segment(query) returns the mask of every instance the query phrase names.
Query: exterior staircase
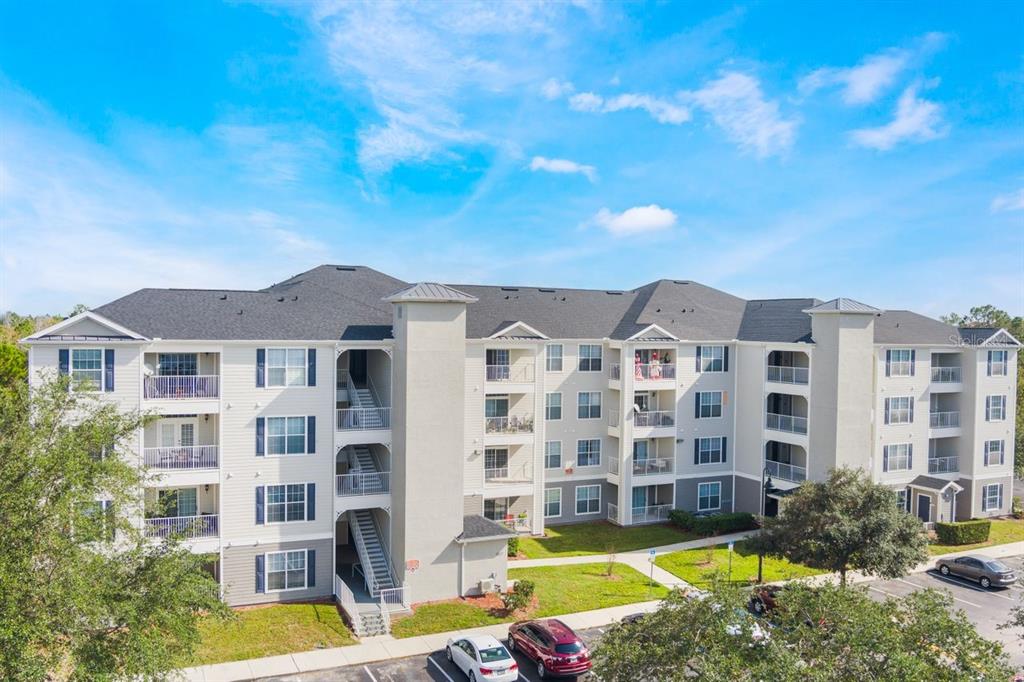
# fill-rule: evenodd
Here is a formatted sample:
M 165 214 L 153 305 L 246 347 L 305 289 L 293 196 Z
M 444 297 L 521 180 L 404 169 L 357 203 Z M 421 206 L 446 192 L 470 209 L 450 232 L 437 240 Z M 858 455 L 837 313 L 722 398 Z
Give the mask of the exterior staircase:
M 370 510 L 361 509 L 348 512 L 350 521 L 349 525 L 356 547 L 367 584 L 367 588 L 372 597 L 377 597 L 382 589 L 395 589 L 396 585 L 387 552 L 381 541 L 381 536 Z
M 380 471 L 375 458 L 367 445 L 356 445 L 352 446 L 352 455 L 351 460 L 353 464 L 353 471 L 360 473 L 376 473 Z
M 348 394 L 351 406 L 360 410 L 359 417 L 359 423 L 363 429 L 372 430 L 383 428 L 386 426 L 384 422 L 379 402 L 371 389 L 366 385 L 359 387 L 349 378 Z
M 384 614 L 378 609 L 371 612 L 359 612 L 356 618 L 351 618 L 353 632 L 357 637 L 362 638 L 388 634 L 390 630 L 389 618 L 385 618 Z

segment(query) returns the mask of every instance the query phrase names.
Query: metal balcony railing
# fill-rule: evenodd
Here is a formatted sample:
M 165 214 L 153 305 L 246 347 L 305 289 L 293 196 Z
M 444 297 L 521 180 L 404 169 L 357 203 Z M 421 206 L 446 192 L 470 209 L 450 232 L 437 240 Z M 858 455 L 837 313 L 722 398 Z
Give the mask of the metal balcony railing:
M 533 433 L 534 427 L 534 421 L 531 415 L 518 415 L 516 416 L 490 417 L 485 418 L 485 433 L 490 434 L 508 434 Z
M 607 519 L 617 524 L 619 523 L 618 513 L 618 509 L 617 504 L 612 503 L 608 503 Z
M 515 483 L 528 482 L 532 480 L 532 467 L 528 464 L 521 464 L 521 465 L 484 468 L 484 479 L 486 483 Z
M 809 380 L 809 368 L 803 367 L 769 365 L 767 368 L 767 380 L 771 382 L 803 385 L 807 385 Z
M 188 539 L 208 537 L 217 537 L 219 532 L 218 515 L 199 515 L 193 516 L 145 518 L 145 532 L 147 537 L 167 537 L 172 535 Z
M 193 376 L 153 376 L 145 377 L 144 384 L 144 398 L 149 399 L 196 399 L 217 398 L 219 394 L 219 375 L 195 375 Z
M 673 411 L 642 411 L 634 413 L 634 427 L 674 427 L 675 415 Z
M 638 507 L 632 507 L 632 524 L 649 523 L 657 523 L 666 521 L 668 518 L 668 513 L 672 510 L 672 505 L 667 504 Z
M 525 364 L 516 366 L 506 365 L 487 365 L 485 368 L 486 381 L 491 382 L 520 383 L 533 383 L 535 375 L 533 364 Z
M 665 474 L 672 474 L 674 467 L 674 460 L 671 458 L 646 458 L 644 459 L 634 459 L 632 468 L 634 476 L 639 476 Z
M 619 461 L 617 456 L 609 458 L 609 473 L 613 474 L 618 475 L 620 470 L 620 466 Z
M 958 462 L 958 456 L 947 456 L 943 457 L 928 457 L 928 469 L 929 473 L 950 473 L 959 471 Z
M 522 512 L 518 514 L 508 514 L 499 519 L 493 519 L 499 523 L 514 531 L 519 532 L 529 531 L 531 529 L 529 513 Z
M 770 460 L 766 460 L 765 465 L 769 475 L 776 479 L 794 482 L 800 482 L 806 480 L 806 467 Z
M 390 428 L 390 407 L 380 407 L 376 408 L 346 408 L 337 410 L 337 430 L 381 430 Z
M 933 366 L 931 369 L 931 381 L 937 383 L 960 383 L 962 379 L 961 367 L 951 367 Z
M 947 411 L 943 412 L 929 412 L 929 424 L 930 428 L 956 428 L 960 426 L 960 415 L 959 411 Z
M 164 470 L 181 470 L 214 469 L 218 467 L 218 445 L 194 445 L 192 446 L 179 446 L 144 448 L 144 464 L 148 467 Z
M 774 413 L 767 413 L 766 418 L 766 429 L 801 434 L 807 434 L 807 418 L 799 416 L 778 414 Z
M 390 472 L 355 472 L 336 476 L 336 496 L 358 496 L 382 494 L 390 492 Z

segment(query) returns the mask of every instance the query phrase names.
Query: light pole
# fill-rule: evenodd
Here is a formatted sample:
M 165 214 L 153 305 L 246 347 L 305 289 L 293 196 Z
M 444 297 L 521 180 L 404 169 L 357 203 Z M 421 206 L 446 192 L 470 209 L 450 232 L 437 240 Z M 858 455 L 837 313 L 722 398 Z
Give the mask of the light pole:
M 762 472 L 761 481 L 760 508 L 760 514 L 762 526 L 762 534 L 763 532 L 763 522 L 765 511 L 766 498 L 769 491 L 773 490 L 771 477 L 767 466 L 765 466 Z M 757 583 L 761 583 L 763 576 L 763 551 L 759 547 Z

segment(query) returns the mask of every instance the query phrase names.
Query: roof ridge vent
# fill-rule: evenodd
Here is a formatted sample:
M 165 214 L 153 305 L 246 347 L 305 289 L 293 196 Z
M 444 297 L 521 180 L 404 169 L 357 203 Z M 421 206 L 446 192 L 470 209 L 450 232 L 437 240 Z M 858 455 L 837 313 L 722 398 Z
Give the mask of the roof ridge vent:
M 519 291 L 519 288 L 511 287 L 500 287 L 501 291 L 508 291 L 515 292 Z
M 606 291 L 606 294 L 611 295 L 621 295 L 624 293 L 621 291 Z
M 549 293 L 555 293 L 556 291 L 555 289 L 541 288 L 537 290 L 540 292 Z
M 357 268 L 350 266 L 337 266 L 334 268 L 338 271 L 350 271 L 354 272 Z

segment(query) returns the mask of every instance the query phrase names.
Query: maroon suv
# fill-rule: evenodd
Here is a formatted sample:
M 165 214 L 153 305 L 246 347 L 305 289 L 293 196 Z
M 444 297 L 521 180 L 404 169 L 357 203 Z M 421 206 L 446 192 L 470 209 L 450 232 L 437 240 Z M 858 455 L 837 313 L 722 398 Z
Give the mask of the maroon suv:
M 509 629 L 508 648 L 513 651 L 517 650 L 536 663 L 538 677 L 543 678 L 550 676 L 573 676 L 588 672 L 592 666 L 591 656 L 585 644 L 567 625 L 556 619 L 515 622 Z

